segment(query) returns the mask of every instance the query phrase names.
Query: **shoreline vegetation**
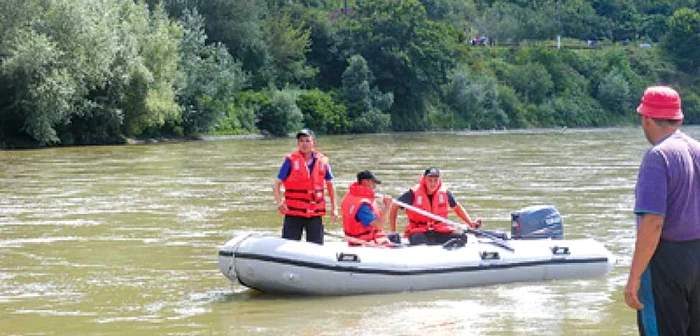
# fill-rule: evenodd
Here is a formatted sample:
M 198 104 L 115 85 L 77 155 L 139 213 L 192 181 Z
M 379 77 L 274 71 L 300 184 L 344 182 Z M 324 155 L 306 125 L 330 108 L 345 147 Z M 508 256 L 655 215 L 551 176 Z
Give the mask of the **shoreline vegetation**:
M 499 129 L 477 130 L 463 129 L 459 130 L 455 129 L 435 129 L 429 130 L 404 132 L 400 131 L 392 131 L 377 133 L 371 133 L 376 135 L 418 133 L 451 134 L 479 135 L 490 134 L 540 134 L 544 133 L 583 132 L 597 131 L 604 132 L 612 129 L 629 128 L 638 127 L 635 125 L 628 125 L 624 126 L 610 126 L 590 128 L 569 128 L 565 126 L 561 127 L 541 128 L 527 128 L 511 129 L 503 128 Z M 243 140 L 256 140 L 280 138 L 286 138 L 293 139 L 296 133 L 290 133 L 284 136 L 274 136 L 250 133 L 251 134 L 232 134 L 228 135 L 214 134 L 209 134 L 185 137 L 166 137 L 142 139 L 136 139 L 128 138 L 119 143 L 102 144 L 57 145 L 53 147 L 103 146 L 142 145 L 150 144 L 173 143 L 204 141 Z M 0 150 L 20 150 L 50 148 L 46 146 L 41 147 L 30 144 L 23 147 L 19 146 L 11 148 L 4 148 L 0 146 Z M 345 134 L 332 134 L 333 135 L 346 135 L 350 136 L 368 133 L 347 133 Z M 332 135 L 330 134 L 320 135 L 321 136 Z
M 660 2 L 614 0 L 590 2 L 475 0 L 328 0 L 272 1 L 226 0 L 192 1 L 156 0 L 25 0 L 0 0 L 0 129 L 0 149 L 64 146 L 134 144 L 225 138 L 259 138 L 284 136 L 301 128 L 312 128 L 318 135 L 426 131 L 604 127 L 634 125 L 640 96 L 647 85 L 669 84 L 681 93 L 686 124 L 700 124 L 700 1 Z

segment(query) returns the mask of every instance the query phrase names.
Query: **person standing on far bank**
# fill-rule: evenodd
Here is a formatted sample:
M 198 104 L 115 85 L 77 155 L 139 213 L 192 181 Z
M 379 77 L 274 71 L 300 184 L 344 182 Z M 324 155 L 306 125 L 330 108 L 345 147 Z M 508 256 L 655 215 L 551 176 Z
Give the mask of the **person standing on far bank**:
M 333 177 L 328 157 L 315 150 L 315 138 L 313 132 L 307 129 L 303 129 L 296 134 L 298 150 L 286 156 L 273 187 L 273 195 L 280 213 L 284 215 L 282 238 L 293 240 L 301 240 L 302 231 L 306 231 L 306 241 L 322 245 L 324 241 L 324 230 L 322 219 L 326 212 L 324 186 L 328 193 L 330 204 L 332 221 L 337 223 L 338 215 L 336 204 L 336 196 L 333 181 Z M 281 188 L 282 184 L 284 188 L 284 199 L 282 199 Z
M 652 146 L 644 155 L 641 163 L 635 190 L 636 201 L 633 212 L 637 215 L 637 236 L 628 279 L 624 291 L 625 304 L 637 311 L 637 324 L 641 335 L 700 336 L 700 143 L 679 130 L 683 120 L 680 97 L 674 89 L 662 86 L 654 86 L 646 89 L 637 110 L 640 115 L 645 136 Z

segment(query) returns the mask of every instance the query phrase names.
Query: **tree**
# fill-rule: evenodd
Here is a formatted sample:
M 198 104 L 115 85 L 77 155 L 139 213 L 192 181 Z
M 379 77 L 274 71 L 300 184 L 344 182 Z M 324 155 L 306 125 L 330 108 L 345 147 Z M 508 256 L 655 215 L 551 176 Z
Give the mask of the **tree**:
M 264 39 L 269 50 L 270 61 L 267 65 L 271 80 L 278 87 L 283 87 L 292 84 L 298 84 L 305 83 L 315 75 L 314 69 L 307 66 L 305 53 L 309 50 L 310 44 L 310 30 L 302 27 L 297 27 L 293 25 L 288 14 L 282 12 L 278 12 L 267 17 L 262 29 Z
M 421 130 L 427 127 L 427 108 L 430 97 L 438 93 L 440 87 L 447 80 L 447 71 L 453 67 L 456 59 L 456 32 L 446 25 L 429 21 L 424 8 L 417 0 L 358 0 L 356 8 L 357 15 L 343 21 L 338 36 L 338 45 L 345 59 L 357 54 L 364 58 L 375 77 L 378 88 L 383 92 L 394 92 L 394 104 L 391 110 L 392 128 L 396 130 Z
M 180 109 L 175 101 L 176 93 L 175 83 L 180 80 L 178 46 L 181 36 L 181 28 L 169 21 L 161 6 L 150 12 L 145 3 L 80 0 L 58 0 L 50 2 L 38 1 L 26 5 L 36 11 L 21 17 L 26 21 L 16 22 L 22 29 L 6 29 L 8 40 L 0 42 L 7 54 L 3 61 L 0 76 L 7 95 L 1 100 L 0 116 L 3 120 L 2 127 L 10 130 L 2 133 L 18 136 L 25 134 L 40 144 L 102 143 L 120 141 L 122 135 L 137 136 L 148 127 L 159 127 L 170 121 L 175 122 L 180 119 Z
M 663 50 L 674 62 L 680 68 L 695 74 L 700 74 L 700 13 L 695 10 L 684 8 L 676 11 L 668 22 L 668 31 L 663 41 Z
M 337 134 L 344 133 L 348 130 L 349 122 L 345 106 L 334 101 L 331 95 L 325 93 L 317 89 L 303 92 L 298 97 L 297 103 L 303 115 L 303 126 L 312 129 L 318 134 Z
M 537 104 L 542 103 L 551 92 L 554 86 L 551 76 L 545 67 L 539 63 L 527 63 L 516 67 L 514 67 L 508 75 L 508 83 L 512 86 L 524 97 L 527 102 L 535 103 Z
M 598 90 L 598 100 L 602 106 L 612 113 L 626 115 L 631 108 L 630 103 L 631 94 L 629 84 L 619 69 L 616 68 L 607 73 L 599 85 Z
M 7 133 L 20 138 L 23 133 L 42 145 L 58 143 L 63 137 L 70 143 L 70 138 L 65 134 L 73 121 L 103 113 L 111 115 L 104 120 L 112 120 L 120 125 L 121 119 L 119 112 L 106 106 L 106 99 L 101 94 L 112 77 L 111 67 L 119 49 L 119 40 L 111 29 L 118 23 L 118 18 L 111 9 L 116 6 L 106 0 L 91 2 L 90 6 L 84 1 L 59 1 L 48 3 L 28 0 L 21 8 L 33 10 L 13 18 L 16 27 L 6 30 L 7 40 L 0 41 L 7 56 L 3 61 L 0 73 L 0 82 L 7 82 L 5 107 L 0 108 L 3 127 L 10 129 Z M 8 3 L 2 2 L 3 9 Z
M 246 86 L 246 76 L 242 71 L 240 63 L 235 62 L 224 46 L 220 44 L 205 45 L 206 35 L 204 31 L 204 19 L 195 11 L 185 10 L 180 21 L 184 30 L 183 40 L 180 50 L 183 68 L 185 72 L 185 84 L 178 99 L 183 109 L 183 125 L 185 134 L 193 134 L 211 131 L 223 117 L 227 115 L 227 110 L 233 106 L 235 94 Z M 254 124 L 246 123 L 245 119 L 234 116 L 236 128 L 250 130 L 254 129 Z
M 629 0 L 594 0 L 591 5 L 596 10 L 597 14 L 603 17 L 607 20 L 607 37 L 614 40 L 634 39 L 640 29 L 640 17 L 633 3 Z
M 67 122 L 76 97 L 77 85 L 67 70 L 59 67 L 60 59 L 59 46 L 44 34 L 29 30 L 25 32 L 19 32 L 13 37 L 17 40 L 9 47 L 9 57 L 3 62 L 2 73 L 2 82 L 12 83 L 7 92 L 9 98 L 8 105 L 2 109 L 3 128 L 7 128 L 6 133 L 10 134 L 20 130 L 41 144 L 51 144 L 60 141 L 54 126 L 58 124 Z
M 125 98 L 122 105 L 124 113 L 124 134 L 128 136 L 137 136 L 147 128 L 151 126 L 161 126 L 170 121 L 179 122 L 181 118 L 181 111 L 175 100 L 176 94 L 175 83 L 183 80 L 183 74 L 179 68 L 179 44 L 182 38 L 182 28 L 169 21 L 165 12 L 161 6 L 157 7 L 155 11 L 150 12 L 144 3 L 134 5 L 128 1 L 121 4 L 121 14 L 124 21 L 122 25 L 126 39 L 123 43 L 134 53 L 129 55 L 124 68 L 125 72 L 130 78 L 125 91 Z
M 569 37 L 587 40 L 597 40 L 605 37 L 604 25 L 604 21 L 601 17 L 597 16 L 595 9 L 591 5 L 591 1 L 579 0 L 572 1 L 558 1 L 558 6 L 560 6 L 560 11 L 562 26 L 562 35 Z
M 269 73 L 271 58 L 263 32 L 264 18 L 267 14 L 267 7 L 263 1 L 238 0 L 202 0 L 196 2 L 197 9 L 205 19 L 205 30 L 212 42 L 221 42 L 227 47 L 229 52 L 236 60 L 241 62 L 243 70 L 250 73 L 251 86 L 256 89 L 265 89 L 272 80 L 272 74 Z
M 349 117 L 351 122 L 350 131 L 359 133 L 380 132 L 390 129 L 391 116 L 382 112 L 388 110 L 393 102 L 393 96 L 391 93 L 385 94 L 381 93 L 376 87 L 373 87 L 373 76 L 364 58 L 359 55 L 354 55 L 349 60 L 349 64 L 342 77 L 342 86 Z
M 276 136 L 286 136 L 289 132 L 302 127 L 303 116 L 301 111 L 296 104 L 297 97 L 297 93 L 288 89 L 273 92 L 271 103 L 261 107 L 258 116 L 258 121 L 257 125 L 260 130 Z
M 346 62 L 339 56 L 339 52 L 334 39 L 334 35 L 336 34 L 337 26 L 333 21 L 329 20 L 329 13 L 325 11 L 313 9 L 305 9 L 299 13 L 295 13 L 295 19 L 303 24 L 310 31 L 309 38 L 310 46 L 306 54 L 307 66 L 316 71 L 316 76 L 314 86 L 326 91 L 340 86 L 340 81 L 342 73 L 346 66 Z
M 486 76 L 472 76 L 466 68 L 462 68 L 454 71 L 450 76 L 450 82 L 446 85 L 444 94 L 446 103 L 461 120 L 460 126 L 472 129 L 489 129 L 504 126 L 508 124 L 508 118 L 504 111 L 499 107 L 499 92 L 497 83 L 494 78 Z
M 427 14 L 430 19 L 437 22 L 443 22 L 452 26 L 462 32 L 467 33 L 472 30 L 471 23 L 478 17 L 479 13 L 476 6 L 472 0 L 419 0 L 424 6 Z
M 520 34 L 521 28 L 519 18 L 520 9 L 517 5 L 501 3 L 487 8 L 480 20 L 477 21 L 476 25 L 480 34 L 485 35 L 492 39 L 503 42 L 508 41 L 518 41 L 521 39 Z

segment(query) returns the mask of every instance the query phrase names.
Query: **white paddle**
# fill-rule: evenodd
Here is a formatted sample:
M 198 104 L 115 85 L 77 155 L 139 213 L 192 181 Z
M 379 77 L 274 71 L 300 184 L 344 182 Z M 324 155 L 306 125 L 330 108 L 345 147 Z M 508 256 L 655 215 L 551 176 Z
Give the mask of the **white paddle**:
M 389 197 L 392 199 L 393 203 L 407 209 L 409 209 L 422 215 L 436 220 L 453 226 L 464 231 L 477 234 L 486 237 L 490 239 L 497 245 L 503 248 L 514 252 L 514 248 L 512 247 L 506 242 L 500 238 L 481 230 L 472 228 L 466 225 L 455 222 L 451 220 L 434 214 L 424 210 L 400 201 L 396 199 Z M 379 194 L 375 194 L 378 196 L 388 197 L 390 196 Z

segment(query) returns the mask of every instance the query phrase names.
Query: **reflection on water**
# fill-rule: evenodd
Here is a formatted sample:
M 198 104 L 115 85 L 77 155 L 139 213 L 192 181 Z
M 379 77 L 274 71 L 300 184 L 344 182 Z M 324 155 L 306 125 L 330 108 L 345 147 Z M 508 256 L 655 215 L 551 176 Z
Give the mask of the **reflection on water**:
M 384 181 L 380 190 L 396 197 L 413 184 L 427 166 L 439 166 L 450 189 L 474 217 L 483 217 L 488 228 L 508 230 L 511 211 L 534 204 L 554 204 L 563 215 L 566 235 L 572 238 L 590 237 L 603 242 L 619 259 L 619 264 L 608 277 L 582 281 L 530 283 L 452 290 L 345 297 L 282 297 L 265 295 L 228 282 L 218 271 L 216 256 L 217 247 L 236 234 L 251 231 L 279 235 L 281 223 L 270 194 L 272 183 L 284 155 L 295 147 L 294 139 L 212 141 L 114 147 L 88 147 L 0 152 L 0 329 L 4 333 L 108 334 L 301 335 L 635 335 L 634 313 L 626 308 L 620 299 L 633 246 L 632 192 L 640 158 L 647 146 L 640 129 L 459 133 L 422 133 L 319 137 L 319 148 L 330 156 L 338 191 L 342 196 L 358 170 L 371 169 Z M 688 133 L 698 138 L 700 128 L 687 128 Z

